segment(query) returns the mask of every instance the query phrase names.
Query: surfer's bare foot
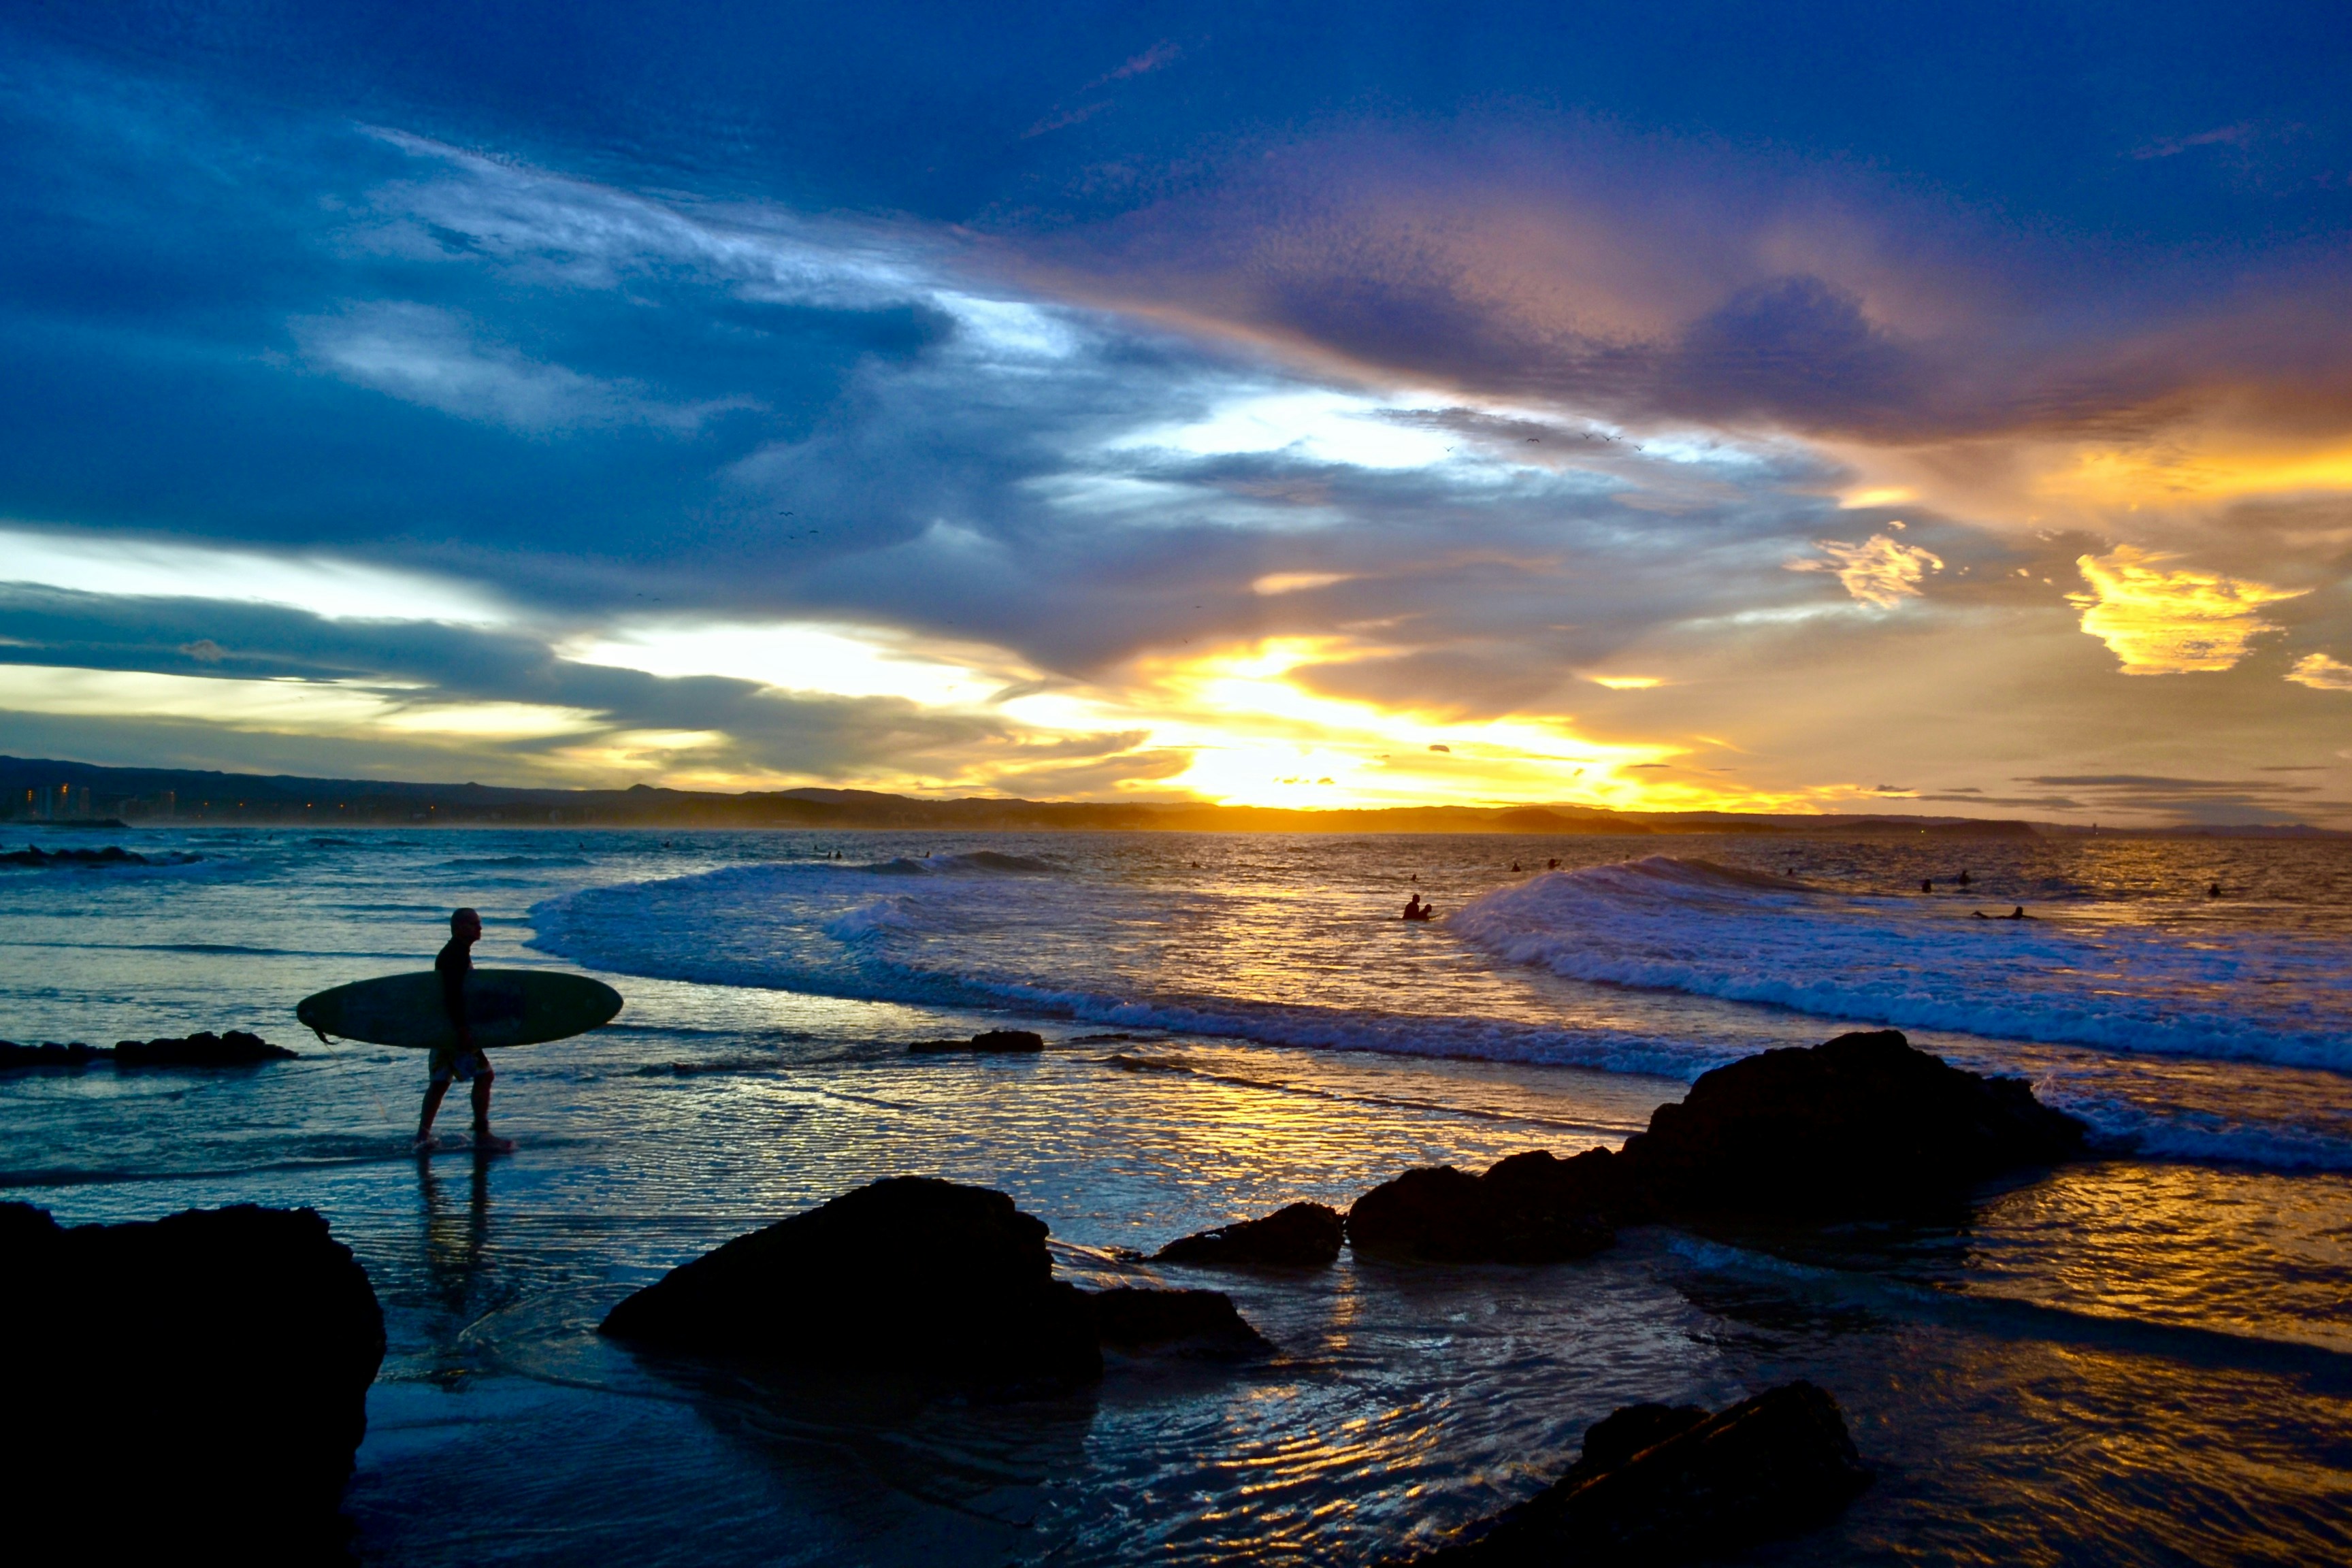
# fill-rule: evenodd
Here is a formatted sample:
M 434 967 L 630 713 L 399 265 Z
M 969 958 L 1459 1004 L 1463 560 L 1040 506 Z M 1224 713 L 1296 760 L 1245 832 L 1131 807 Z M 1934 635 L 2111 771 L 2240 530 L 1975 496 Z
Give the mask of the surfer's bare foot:
M 437 1135 L 428 1132 L 417 1134 L 414 1139 L 412 1146 L 415 1152 L 420 1153 L 428 1153 L 436 1151 L 442 1147 L 442 1142 Z
M 511 1152 L 516 1146 L 512 1141 L 497 1136 L 485 1128 L 477 1128 L 472 1135 L 472 1147 L 478 1154 Z

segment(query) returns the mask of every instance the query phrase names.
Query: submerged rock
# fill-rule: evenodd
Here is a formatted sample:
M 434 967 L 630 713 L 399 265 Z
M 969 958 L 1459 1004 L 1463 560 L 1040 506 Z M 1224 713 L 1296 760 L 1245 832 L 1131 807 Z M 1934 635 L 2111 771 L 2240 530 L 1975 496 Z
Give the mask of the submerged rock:
M 1698 1079 L 1683 1102 L 1658 1107 L 1646 1131 L 1629 1139 L 1622 1154 L 1630 1186 L 1668 1209 L 1828 1216 L 1895 1213 L 1965 1192 L 1970 1186 L 2015 1169 L 2058 1163 L 2079 1152 L 2086 1128 L 2079 1120 L 2041 1104 L 2022 1079 L 1974 1075 L 1913 1047 L 1899 1030 L 1846 1034 L 1816 1047 L 1770 1050 L 1715 1069 Z
M 882 1180 L 726 1244 L 625 1299 L 603 1321 L 601 1332 L 648 1346 L 829 1371 L 910 1378 L 921 1384 L 1006 1394 L 1055 1392 L 1096 1382 L 1102 1373 L 1093 1310 L 1076 1288 L 1053 1280 L 1045 1223 L 1018 1210 L 1006 1194 L 928 1178 Z
M 1176 1350 L 1219 1357 L 1253 1354 L 1273 1348 L 1240 1314 L 1227 1295 L 1215 1290 L 1117 1288 L 1086 1295 L 1101 1345 L 1118 1350 Z
M 992 1030 L 977 1034 L 967 1040 L 927 1040 L 912 1042 L 908 1048 L 912 1054 L 938 1054 L 958 1052 L 997 1054 L 1022 1054 L 1042 1052 L 1045 1043 L 1041 1036 L 1027 1030 Z
M 0 1369 L 0 1501 L 20 1542 L 45 1535 L 71 1561 L 303 1561 L 337 1558 L 346 1531 L 338 1509 L 365 1425 L 365 1394 L 385 1351 L 382 1313 L 366 1274 L 314 1211 L 240 1207 L 188 1212 L 151 1223 L 58 1227 L 44 1210 L 9 1203 L 0 1207 L 0 1342 L 12 1351 Z
M 45 1042 L 37 1046 L 0 1040 L 0 1071 L 34 1068 L 84 1068 L 96 1062 L 111 1059 L 112 1052 L 103 1047 L 94 1047 L 79 1041 L 70 1043 Z
M 126 1040 L 118 1042 L 112 1053 L 119 1067 L 201 1067 L 233 1066 L 297 1058 L 297 1052 L 268 1042 L 247 1031 L 232 1030 L 221 1036 L 205 1030 L 184 1037 L 170 1037 L 143 1041 Z
M 1615 1240 L 1610 1215 L 1625 1207 L 1612 1154 L 1597 1150 L 1564 1162 L 1542 1151 L 1511 1156 L 1476 1177 L 1451 1166 L 1415 1168 L 1357 1199 L 1347 1215 L 1348 1240 L 1360 1255 L 1402 1261 L 1547 1263 L 1586 1256 L 1609 1247 Z
M 78 1041 L 64 1045 L 50 1041 L 35 1047 L 0 1040 L 0 1071 L 24 1068 L 50 1067 L 79 1068 L 108 1061 L 119 1068 L 162 1067 L 199 1068 L 239 1066 L 297 1058 L 298 1053 L 244 1031 L 233 1030 L 220 1036 L 205 1031 L 182 1037 L 120 1041 L 112 1047 L 92 1047 Z
M 24 850 L 0 853 L 0 863 L 33 867 L 80 864 L 151 864 L 148 857 L 114 845 L 97 849 L 69 848 L 46 851 L 29 844 Z
M 1625 1406 L 1588 1430 L 1581 1458 L 1538 1496 L 1464 1532 L 1464 1541 L 1415 1560 L 1425 1568 L 1502 1568 L 1506 1565 L 1669 1564 L 1738 1554 L 1772 1540 L 1803 1532 L 1830 1521 L 1870 1483 L 1833 1397 L 1811 1383 L 1800 1380 L 1710 1415 L 1697 1406 Z
M 1217 1267 L 1326 1267 L 1337 1259 L 1344 1236 L 1344 1220 L 1337 1209 L 1317 1203 L 1295 1203 L 1259 1219 L 1240 1222 L 1179 1238 L 1152 1254 L 1152 1261 Z

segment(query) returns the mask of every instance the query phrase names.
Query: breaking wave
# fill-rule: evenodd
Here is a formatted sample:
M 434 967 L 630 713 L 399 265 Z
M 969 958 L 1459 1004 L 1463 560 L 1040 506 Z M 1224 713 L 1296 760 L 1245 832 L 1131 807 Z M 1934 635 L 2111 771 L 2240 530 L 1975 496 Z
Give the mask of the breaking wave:
M 1451 930 L 1499 959 L 1577 980 L 1781 1006 L 1824 1018 L 2114 1049 L 2352 1070 L 2352 987 L 2340 942 L 2270 933 L 2234 933 L 2212 941 L 2077 918 L 1987 919 L 1912 900 L 1819 894 L 1785 880 L 1696 860 L 1658 857 L 1539 876 L 1480 897 L 1450 918 Z

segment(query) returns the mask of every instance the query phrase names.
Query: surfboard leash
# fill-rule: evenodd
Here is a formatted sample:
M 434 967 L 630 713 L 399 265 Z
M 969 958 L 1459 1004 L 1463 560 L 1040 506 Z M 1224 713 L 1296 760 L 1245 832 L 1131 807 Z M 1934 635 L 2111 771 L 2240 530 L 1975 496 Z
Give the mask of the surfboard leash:
M 338 1048 L 338 1042 L 316 1026 L 306 1023 L 333 1058 L 340 1060 L 349 1060 Z M 372 1098 L 377 1105 L 381 1115 L 389 1123 L 399 1124 L 392 1115 L 372 1080 L 365 1080 Z

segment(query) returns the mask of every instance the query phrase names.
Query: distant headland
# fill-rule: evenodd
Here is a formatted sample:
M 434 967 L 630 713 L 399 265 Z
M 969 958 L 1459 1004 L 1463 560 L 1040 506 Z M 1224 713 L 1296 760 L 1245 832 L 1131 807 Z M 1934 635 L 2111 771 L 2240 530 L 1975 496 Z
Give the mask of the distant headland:
M 1770 815 L 1706 811 L 1621 813 L 1572 804 L 1335 809 L 1299 809 L 1189 803 L 1036 801 L 1002 797 L 920 798 L 871 791 L 814 787 L 728 794 L 639 785 L 610 790 L 519 787 L 248 774 L 194 770 L 112 767 L 69 761 L 0 756 L 0 821 L 65 827 L 181 825 L 316 826 L 534 826 L 808 830 L 1180 831 L 1361 834 L 1428 833 L 1616 836 L 1720 834 L 2011 837 L 2088 836 L 2094 829 L 2049 822 L 1890 814 Z M 2298 825 L 2095 829 L 2102 837 L 2343 837 L 2352 835 Z

